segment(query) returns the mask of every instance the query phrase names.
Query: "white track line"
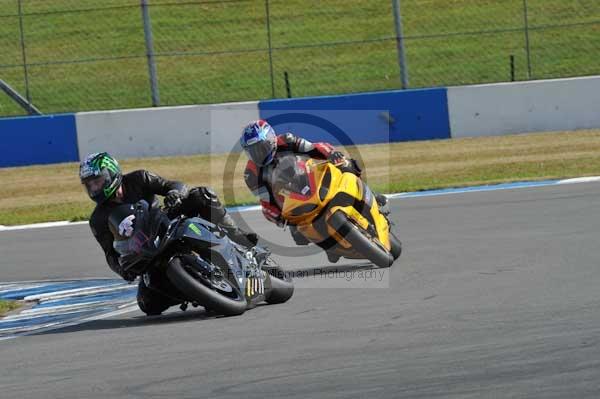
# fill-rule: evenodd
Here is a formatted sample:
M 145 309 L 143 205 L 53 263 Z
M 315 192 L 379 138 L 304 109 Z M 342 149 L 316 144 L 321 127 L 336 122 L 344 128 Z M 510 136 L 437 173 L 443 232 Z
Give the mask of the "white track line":
M 65 315 L 74 313 L 78 313 L 85 310 L 97 308 L 99 306 L 96 306 L 105 302 L 97 300 L 68 305 L 60 305 L 52 307 L 34 308 L 22 310 L 19 314 L 5 316 L 1 321 L 15 321 L 37 317 L 58 314 Z
M 0 337 L 0 341 L 16 338 L 22 336 L 45 332 L 57 329 L 70 327 L 92 321 L 105 319 L 111 317 L 132 312 L 140 309 L 139 308 L 136 302 L 131 302 L 123 305 L 118 309 L 111 312 L 93 316 L 79 320 L 66 323 L 50 323 L 35 329 L 10 336 Z
M 37 229 L 55 227 L 59 227 L 77 225 L 88 224 L 88 221 L 73 222 L 65 221 L 60 221 L 56 222 L 52 222 L 32 224 L 25 225 L 11 226 L 4 226 L 0 225 L 0 231 L 26 230 L 31 229 Z
M 591 177 L 582 177 L 578 178 L 564 179 L 559 181 L 559 184 L 568 184 L 583 183 L 587 183 L 600 181 L 600 176 L 593 176 Z
M 116 283 L 104 286 L 96 286 L 66 290 L 28 296 L 23 299 L 26 301 L 48 301 L 80 296 L 97 294 L 102 293 L 130 288 L 131 285 L 124 283 Z

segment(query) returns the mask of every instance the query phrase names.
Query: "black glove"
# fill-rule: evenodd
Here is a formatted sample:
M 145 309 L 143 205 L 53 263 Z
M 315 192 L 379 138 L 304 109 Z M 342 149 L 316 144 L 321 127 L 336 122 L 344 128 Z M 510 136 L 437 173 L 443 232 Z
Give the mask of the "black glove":
M 254 247 L 258 242 L 258 236 L 254 232 L 249 233 L 245 232 L 238 228 L 233 229 L 225 227 L 228 237 L 233 241 L 239 244 L 248 248 Z
M 164 203 L 165 207 L 169 209 L 173 209 L 182 204 L 182 200 L 184 199 L 184 196 L 180 191 L 176 190 L 170 190 L 167 194 L 164 199 Z
M 256 246 L 258 242 L 258 237 L 256 233 L 252 232 L 248 233 L 245 233 L 246 237 L 253 245 L 254 246 Z
M 328 157 L 328 161 L 336 165 L 342 164 L 346 160 L 345 156 L 342 152 L 338 151 L 333 151 Z

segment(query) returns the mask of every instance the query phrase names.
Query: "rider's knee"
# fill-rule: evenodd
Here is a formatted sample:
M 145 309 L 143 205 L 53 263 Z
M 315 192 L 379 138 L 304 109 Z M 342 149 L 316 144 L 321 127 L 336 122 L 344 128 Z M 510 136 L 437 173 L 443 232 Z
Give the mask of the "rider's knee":
M 190 190 L 188 197 L 189 200 L 193 202 L 199 206 L 206 207 L 218 207 L 222 205 L 216 193 L 209 187 L 204 186 L 200 186 L 194 188 Z

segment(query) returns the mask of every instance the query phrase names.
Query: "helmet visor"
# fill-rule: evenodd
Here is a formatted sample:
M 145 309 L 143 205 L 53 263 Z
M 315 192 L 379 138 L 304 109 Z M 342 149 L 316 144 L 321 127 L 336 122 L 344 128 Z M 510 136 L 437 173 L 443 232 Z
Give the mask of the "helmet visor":
M 273 155 L 273 148 L 271 144 L 267 141 L 260 141 L 252 145 L 245 147 L 245 151 L 246 151 L 250 159 L 260 166 L 264 166 L 268 164 L 272 161 Z
M 86 179 L 82 182 L 88 194 L 91 198 L 95 198 L 103 194 L 105 188 L 109 187 L 112 183 L 112 179 L 108 171 L 105 168 L 100 175 L 94 176 Z

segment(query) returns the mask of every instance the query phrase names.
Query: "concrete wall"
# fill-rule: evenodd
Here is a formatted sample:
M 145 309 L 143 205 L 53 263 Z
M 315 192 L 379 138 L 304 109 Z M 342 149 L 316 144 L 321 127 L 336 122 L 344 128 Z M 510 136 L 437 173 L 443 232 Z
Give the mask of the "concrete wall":
M 91 152 L 108 151 L 118 158 L 181 155 L 204 153 L 223 153 L 240 150 L 238 142 L 242 127 L 250 121 L 261 117 L 273 122 L 278 132 L 293 131 L 314 141 L 326 141 L 336 143 L 375 143 L 421 139 L 450 138 L 445 89 L 430 89 L 307 98 L 241 103 L 79 113 L 76 116 L 78 146 L 80 158 Z
M 600 128 L 600 76 L 579 78 L 496 84 L 458 87 L 448 87 L 448 107 L 452 137 L 501 135 L 514 133 Z
M 0 167 L 76 161 L 91 152 L 108 151 L 119 158 L 222 153 L 239 150 L 238 140 L 243 125 L 262 116 L 274 124 L 278 132 L 293 131 L 313 141 L 327 141 L 337 144 L 361 144 L 504 134 L 541 131 L 571 130 L 600 127 L 600 76 L 592 77 L 431 89 L 396 91 L 239 103 L 79 113 L 75 115 L 64 115 L 0 119 Z
M 417 140 L 442 139 L 450 137 L 446 92 L 446 88 L 432 89 L 379 92 L 345 95 L 263 101 L 259 103 L 260 115 L 274 125 L 278 132 L 290 131 L 295 132 L 312 141 L 329 141 L 336 144 L 365 144 Z
M 226 152 L 236 148 L 242 126 L 250 120 L 258 119 L 258 107 L 256 101 L 247 103 L 239 103 L 129 110 L 80 113 L 76 114 L 77 136 L 80 158 L 91 152 L 108 151 L 118 158 L 187 155 L 203 153 Z

